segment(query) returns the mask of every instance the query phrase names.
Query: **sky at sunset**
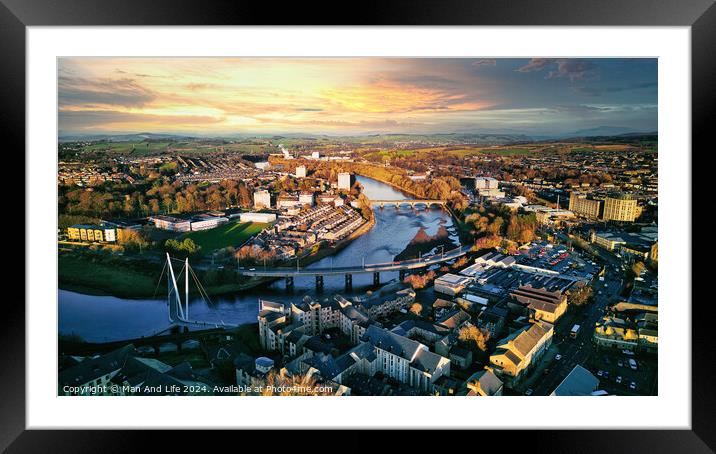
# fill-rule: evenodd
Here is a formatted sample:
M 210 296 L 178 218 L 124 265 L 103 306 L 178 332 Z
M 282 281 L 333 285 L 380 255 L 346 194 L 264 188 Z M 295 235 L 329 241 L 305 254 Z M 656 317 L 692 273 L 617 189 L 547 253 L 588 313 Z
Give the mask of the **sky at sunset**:
M 141 132 L 209 135 L 309 133 L 350 135 L 388 133 L 512 132 L 536 135 L 560 134 L 607 125 L 642 131 L 657 131 L 657 59 L 530 59 L 428 58 L 112 58 L 60 58 L 58 64 L 59 134 L 137 133 Z

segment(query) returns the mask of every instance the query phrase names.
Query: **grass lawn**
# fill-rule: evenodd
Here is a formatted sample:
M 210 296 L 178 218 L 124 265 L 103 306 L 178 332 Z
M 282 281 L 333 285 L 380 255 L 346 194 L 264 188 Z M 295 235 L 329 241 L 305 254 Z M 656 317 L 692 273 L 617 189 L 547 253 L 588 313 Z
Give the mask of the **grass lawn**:
M 231 246 L 238 246 L 244 243 L 247 239 L 261 231 L 269 225 L 265 223 L 247 223 L 231 222 L 212 229 L 187 233 L 182 238 L 190 238 L 198 244 L 202 249 L 203 253 Z
M 110 294 L 122 297 L 136 298 L 152 296 L 157 285 L 159 272 L 145 274 L 129 267 L 123 267 L 105 263 L 96 263 L 89 259 L 68 254 L 60 254 L 58 258 L 58 278 L 61 288 L 86 294 L 101 295 Z M 163 289 L 160 285 L 158 292 L 160 296 Z

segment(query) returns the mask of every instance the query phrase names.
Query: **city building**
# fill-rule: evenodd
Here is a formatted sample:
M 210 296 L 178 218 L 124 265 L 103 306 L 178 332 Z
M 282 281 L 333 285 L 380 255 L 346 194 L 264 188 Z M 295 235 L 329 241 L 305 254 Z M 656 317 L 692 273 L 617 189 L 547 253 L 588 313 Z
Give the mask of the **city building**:
M 306 191 L 302 191 L 299 195 L 299 202 L 301 205 L 305 205 L 314 206 L 315 202 L 315 196 L 313 192 Z
M 548 209 L 540 209 L 535 211 L 536 219 L 538 223 L 545 225 L 559 226 L 563 223 L 575 217 L 575 213 L 569 210 L 546 208 Z
M 116 229 L 112 227 L 108 227 L 100 225 L 75 224 L 67 229 L 68 239 L 72 241 L 91 242 L 116 242 L 117 238 Z
M 551 345 L 553 333 L 553 325 L 538 321 L 516 331 L 499 342 L 495 350 L 489 358 L 495 374 L 507 384 L 511 386 L 519 382 Z
M 277 218 L 276 214 L 272 213 L 249 212 L 250 213 L 241 213 L 239 217 L 240 222 L 270 223 L 275 222 Z
M 339 190 L 350 190 L 354 182 L 354 176 L 350 173 L 346 172 L 342 172 L 338 174 L 338 184 L 337 186 Z
M 303 204 L 301 204 L 297 195 L 283 194 L 278 197 L 277 202 L 277 208 L 281 209 L 282 208 L 290 208 L 299 207 Z
M 503 393 L 503 382 L 493 372 L 490 367 L 472 374 L 465 382 L 465 390 L 462 394 L 469 396 L 501 396 Z
M 133 345 L 129 344 L 107 354 L 93 358 L 84 359 L 77 364 L 59 372 L 58 381 L 58 395 L 111 395 L 109 385 L 112 379 L 118 373 L 129 356 L 134 355 L 135 349 Z
M 296 171 L 295 176 L 298 178 L 305 178 L 306 176 L 306 166 L 301 165 L 296 167 Z
M 519 287 L 511 292 L 511 297 L 524 306 L 530 311 L 530 316 L 535 320 L 540 320 L 554 324 L 564 313 L 567 308 L 567 297 L 560 291 L 552 291 L 542 288 L 535 288 L 528 284 Z
M 198 231 L 211 229 L 228 222 L 228 218 L 221 216 L 216 216 L 208 213 L 204 213 L 192 217 L 191 222 L 191 231 Z
M 411 287 L 399 282 L 386 285 L 379 290 L 368 295 L 353 298 L 355 305 L 360 308 L 372 318 L 374 319 L 386 317 L 402 309 L 408 308 L 415 300 L 416 293 Z
M 275 332 L 273 328 L 286 323 L 289 318 L 290 309 L 284 304 L 259 299 L 259 311 L 258 315 L 260 344 L 265 351 L 273 351 L 278 350 L 278 340 Z
M 254 201 L 254 208 L 272 208 L 271 200 L 271 196 L 268 190 L 256 190 L 253 195 Z
M 590 241 L 610 251 L 618 251 L 625 255 L 631 256 L 643 260 L 650 259 L 654 261 L 658 261 L 658 229 L 655 225 L 642 228 L 640 232 L 610 231 L 592 231 L 590 235 Z
M 605 199 L 604 206 L 603 219 L 606 221 L 634 222 L 638 216 L 639 212 L 637 204 L 637 200 L 628 194 L 621 194 L 613 196 L 609 196 Z
M 597 390 L 599 385 L 599 379 L 581 365 L 577 364 L 572 370 L 554 390 L 549 396 L 589 396 Z
M 434 287 L 435 291 L 449 295 L 454 296 L 463 290 L 472 280 L 470 277 L 448 273 L 434 280 Z
M 154 223 L 156 228 L 165 230 L 181 232 L 191 231 L 191 222 L 190 220 L 178 218 L 170 216 L 162 215 L 151 216 L 150 220 Z
M 497 189 L 499 185 L 499 181 L 497 179 L 489 177 L 475 177 L 475 189 L 482 190 L 492 190 Z
M 373 346 L 376 359 L 376 372 L 380 372 L 402 383 L 420 390 L 430 392 L 436 380 L 444 375 L 449 377 L 450 371 L 450 360 L 430 351 L 427 346 L 421 343 L 399 335 L 371 324 L 362 339 Z
M 588 198 L 587 194 L 574 191 L 570 192 L 569 205 L 569 211 L 570 211 L 583 216 L 596 219 L 600 216 L 602 208 L 602 200 Z
M 132 343 L 102 355 L 84 358 L 73 357 L 75 364 L 60 370 L 58 376 L 58 395 L 71 396 L 141 395 L 166 395 L 213 394 L 213 385 L 194 373 L 189 363 L 185 362 L 172 366 L 155 359 L 138 356 L 138 351 Z M 166 392 L 173 388 L 175 392 Z
M 115 230 L 116 241 L 120 242 L 124 241 L 125 237 L 133 231 L 141 231 L 142 225 L 136 222 L 119 220 L 102 220 L 100 224 L 103 228 L 107 229 L 107 228 Z

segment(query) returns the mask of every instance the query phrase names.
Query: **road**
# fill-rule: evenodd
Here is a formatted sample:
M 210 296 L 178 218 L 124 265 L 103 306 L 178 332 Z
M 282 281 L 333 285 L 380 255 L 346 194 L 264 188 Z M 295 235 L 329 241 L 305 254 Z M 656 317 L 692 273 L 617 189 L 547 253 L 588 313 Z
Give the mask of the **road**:
M 622 283 L 623 273 L 619 267 L 620 261 L 610 254 L 602 254 L 605 265 L 604 281 L 595 280 L 593 284 L 593 302 L 586 307 L 570 325 L 558 323 L 554 337 L 553 342 L 562 358 L 558 361 L 552 357 L 545 357 L 542 361 L 549 361 L 548 373 L 535 380 L 537 384 L 533 389 L 533 395 L 549 395 L 561 382 L 577 364 L 585 365 L 596 352 L 591 340 L 596 322 L 602 318 L 604 309 L 607 305 L 618 301 Z M 569 334 L 573 324 L 580 324 L 580 329 L 576 339 L 572 339 Z

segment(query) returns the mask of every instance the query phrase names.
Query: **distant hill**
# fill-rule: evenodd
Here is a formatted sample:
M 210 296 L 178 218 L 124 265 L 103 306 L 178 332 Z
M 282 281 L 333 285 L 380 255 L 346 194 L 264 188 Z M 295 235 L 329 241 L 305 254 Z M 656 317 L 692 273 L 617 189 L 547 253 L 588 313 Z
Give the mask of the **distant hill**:
M 146 133 L 139 133 L 135 134 L 102 134 L 80 135 L 59 135 L 59 142 L 92 141 L 130 142 L 136 142 L 146 140 L 165 140 L 174 141 L 195 140 L 196 138 L 191 136 L 170 134 Z
M 632 128 L 615 126 L 599 126 L 594 128 L 584 129 L 578 130 L 568 134 L 565 136 L 574 137 L 584 137 L 607 136 L 612 136 L 630 133 L 635 133 L 640 132 Z

